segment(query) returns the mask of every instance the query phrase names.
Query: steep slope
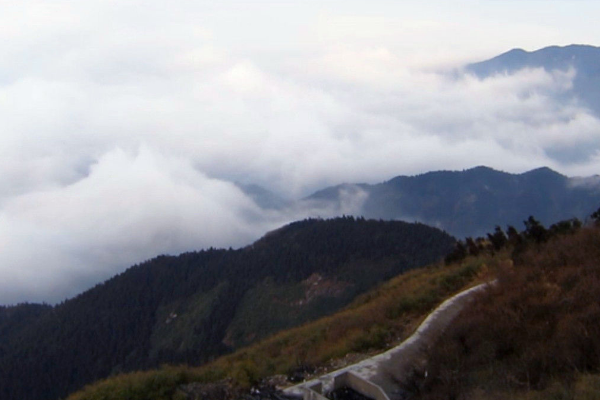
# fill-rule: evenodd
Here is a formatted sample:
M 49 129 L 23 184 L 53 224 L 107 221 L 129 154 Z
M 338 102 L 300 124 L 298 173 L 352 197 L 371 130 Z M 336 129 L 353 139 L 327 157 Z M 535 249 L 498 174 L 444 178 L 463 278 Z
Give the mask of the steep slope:
M 441 306 L 416 332 L 427 336 L 428 346 L 411 347 L 412 340 L 395 350 L 409 352 L 405 357 L 396 357 L 396 351 L 374 357 L 387 359 L 380 370 L 372 370 L 373 360 L 359 363 L 349 368 L 366 377 L 374 372 L 383 377 L 393 377 L 393 398 L 456 398 L 491 399 L 596 398 L 600 381 L 598 320 L 600 237 L 598 212 L 592 216 L 595 226 L 581 227 L 569 220 L 547 229 L 538 224 L 536 229 L 546 232 L 541 237 L 534 234 L 530 223 L 522 233 L 512 232 L 500 247 L 486 241 L 477 251 L 457 262 L 414 270 L 393 279 L 359 298 L 342 312 L 282 333 L 199 368 L 166 368 L 141 374 L 121 375 L 95 384 L 72 396 L 68 400 L 179 399 L 216 398 L 223 399 L 247 397 L 241 392 L 231 396 L 211 397 L 201 396 L 203 383 L 221 381 L 226 388 L 237 382 L 247 387 L 270 375 L 296 371 L 292 376 L 299 379 L 319 376 L 369 357 L 374 350 L 390 348 L 409 336 L 432 308 L 453 293 L 483 281 L 495 280 L 494 284 L 484 289 L 473 289 L 464 305 L 454 308 L 452 300 Z M 434 339 L 440 332 L 435 327 L 436 314 L 444 326 L 452 318 L 452 322 L 442 330 L 443 340 Z M 279 376 L 278 385 L 286 386 Z M 429 337 L 426 326 L 433 328 Z M 196 395 L 189 388 L 197 388 Z
M 0 399 L 54 399 L 64 396 L 85 384 L 118 372 L 151 367 L 167 362 L 198 364 L 279 330 L 334 312 L 352 300 L 356 295 L 401 272 L 440 259 L 452 246 L 455 240 L 443 232 L 423 225 L 347 218 L 332 220 L 308 220 L 294 223 L 267 235 L 252 245 L 240 250 L 207 250 L 173 257 L 161 256 L 132 268 L 75 298 L 39 314 L 17 330 L 5 327 L 0 342 L 12 344 L 2 347 L 0 354 Z
M 281 375 L 276 376 L 276 384 L 285 386 L 338 369 L 398 344 L 411 335 L 422 320 L 439 304 L 452 295 L 485 279 L 489 272 L 498 266 L 496 259 L 485 256 L 477 259 L 471 259 L 461 264 L 444 265 L 440 263 L 413 270 L 395 277 L 361 296 L 339 312 L 282 332 L 199 367 L 191 368 L 187 367 L 165 368 L 139 373 L 122 374 L 96 383 L 69 397 L 68 400 L 90 400 L 94 399 L 115 400 L 218 399 L 232 399 L 247 398 L 249 386 L 259 384 L 263 378 L 273 382 L 269 377 L 275 374 L 286 374 L 290 380 L 286 383 Z M 226 388 L 241 386 L 246 392 L 217 396 L 204 395 L 203 383 L 210 385 L 219 382 Z
M 362 379 L 377 385 L 383 390 L 390 399 L 395 398 L 394 394 L 399 393 L 401 389 L 400 382 L 412 368 L 420 363 L 425 355 L 425 350 L 442 338 L 444 332 L 455 318 L 474 297 L 478 293 L 489 287 L 490 283 L 483 283 L 461 292 L 446 300 L 431 313 L 425 319 L 411 336 L 400 344 L 386 351 L 358 362 L 320 376 L 315 379 L 287 388 L 283 391 L 288 394 L 302 396 L 306 389 L 310 389 L 320 382 L 322 394 L 334 390 L 333 383 L 336 378 L 348 372 Z
M 570 218 L 584 218 L 600 205 L 600 186 L 593 178 L 583 179 L 568 178 L 547 168 L 541 168 L 521 174 L 511 174 L 484 167 L 477 167 L 463 171 L 438 171 L 416 176 L 400 176 L 377 185 L 343 185 L 326 189 L 316 193 L 305 200 L 319 207 L 342 210 L 349 197 L 362 197 L 361 205 L 353 210 L 352 214 L 373 218 L 418 221 L 438 227 L 458 237 L 480 236 L 493 230 L 494 226 L 520 226 L 528 216 L 535 215 L 542 223 L 547 225 Z
M 471 305 L 466 308 L 447 332 L 445 339 L 429 349 L 429 361 L 420 372 L 428 371 L 427 375 L 417 373 L 409 386 L 414 389 L 413 398 L 426 399 L 454 398 L 459 399 L 598 399 L 600 384 L 600 291 L 600 229 L 597 225 L 551 238 L 548 242 L 529 247 L 512 258 L 514 262 L 501 269 L 497 285 L 479 295 Z

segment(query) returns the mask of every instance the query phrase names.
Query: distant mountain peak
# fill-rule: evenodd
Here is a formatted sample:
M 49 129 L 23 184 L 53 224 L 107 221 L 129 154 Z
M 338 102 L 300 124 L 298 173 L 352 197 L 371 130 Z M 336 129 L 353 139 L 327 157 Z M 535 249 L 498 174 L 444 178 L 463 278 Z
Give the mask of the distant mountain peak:
M 501 72 L 513 72 L 523 68 L 532 67 L 542 67 L 548 70 L 567 67 L 570 62 L 577 60 L 577 66 L 581 67 L 581 62 L 587 63 L 591 63 L 600 58 L 600 47 L 588 45 L 573 44 L 566 46 L 549 46 L 533 51 L 529 51 L 519 48 L 512 49 L 488 60 L 467 65 L 466 70 L 482 77 Z
M 512 74 L 526 68 L 542 68 L 547 71 L 575 69 L 577 73 L 573 79 L 572 88 L 565 94 L 566 98 L 572 97 L 577 99 L 597 115 L 600 116 L 600 47 L 584 44 L 573 44 L 565 46 L 549 46 L 531 52 L 520 49 L 513 49 L 488 60 L 467 65 L 464 69 L 482 79 L 499 74 Z
M 546 174 L 565 176 L 557 172 L 546 166 L 543 167 L 540 167 L 523 173 L 520 175 Z
M 563 46 L 554 45 L 548 46 L 535 50 L 530 51 L 520 48 L 514 48 L 491 59 L 497 59 L 509 56 L 520 55 L 524 55 L 557 53 L 561 53 L 570 54 L 583 51 L 586 52 L 600 52 L 600 47 L 587 44 L 571 44 Z M 486 60 L 488 61 L 483 61 L 483 63 L 490 61 L 491 60 Z
M 501 57 L 505 55 L 519 55 L 526 54 L 529 52 L 521 48 L 514 48 L 510 50 L 509 51 L 498 56 L 496 57 Z
M 490 167 L 481 165 L 479 166 L 478 166 L 465 170 L 465 172 L 488 172 L 501 173 L 505 173 L 502 171 L 500 171 Z

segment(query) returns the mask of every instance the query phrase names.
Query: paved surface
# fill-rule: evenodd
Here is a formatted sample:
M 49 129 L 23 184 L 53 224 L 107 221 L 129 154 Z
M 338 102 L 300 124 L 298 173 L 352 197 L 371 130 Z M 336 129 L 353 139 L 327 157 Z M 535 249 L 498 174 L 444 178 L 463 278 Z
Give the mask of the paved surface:
M 422 323 L 413 335 L 399 345 L 385 352 L 360 362 L 332 372 L 307 382 L 285 389 L 284 393 L 302 396 L 303 392 L 303 387 L 312 385 L 318 381 L 323 382 L 323 393 L 331 391 L 334 377 L 347 371 L 351 372 L 380 386 L 388 395 L 392 399 L 399 397 L 400 389 L 397 382 L 402 380 L 411 369 L 422 361 L 424 356 L 424 350 L 438 338 L 442 335 L 444 330 L 472 298 L 474 294 L 488 287 L 493 282 L 479 285 L 464 291 L 446 300 L 431 313 Z

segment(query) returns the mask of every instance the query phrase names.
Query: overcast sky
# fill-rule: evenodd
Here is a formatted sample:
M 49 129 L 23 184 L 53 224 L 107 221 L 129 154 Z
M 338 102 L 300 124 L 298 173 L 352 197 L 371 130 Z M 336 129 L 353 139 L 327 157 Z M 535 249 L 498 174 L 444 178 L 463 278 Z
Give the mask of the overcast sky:
M 156 1 L 152 0 L 0 1 L 0 304 L 28 301 L 58 302 L 137 263 L 162 253 L 172 254 L 212 246 L 242 246 L 281 224 L 305 216 L 262 211 L 231 182 L 256 183 L 288 198 L 299 198 L 325 186 L 345 182 L 378 182 L 400 175 L 486 165 L 514 173 L 546 165 L 568 175 L 590 175 L 599 172 L 600 121 L 576 103 L 557 104 L 552 94 L 568 91 L 576 71 L 533 70 L 482 80 L 472 76 L 448 74 L 467 63 L 485 60 L 516 47 L 532 51 L 549 45 L 600 44 L 600 27 L 592 16 L 600 14 L 600 1 L 471 1 L 313 0 L 291 1 Z M 586 148 L 585 157 L 571 156 Z

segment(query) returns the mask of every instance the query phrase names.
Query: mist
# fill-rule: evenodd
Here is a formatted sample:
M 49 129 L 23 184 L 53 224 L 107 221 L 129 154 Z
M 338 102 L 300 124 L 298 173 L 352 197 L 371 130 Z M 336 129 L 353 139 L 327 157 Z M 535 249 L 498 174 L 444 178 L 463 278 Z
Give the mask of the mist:
M 168 7 L 156 2 L 88 2 L 84 4 L 33 2 L 5 2 L 0 27 L 0 283 L 0 305 L 28 301 L 60 302 L 139 262 L 161 254 L 174 254 L 211 247 L 241 247 L 287 222 L 310 216 L 326 217 L 359 209 L 366 195 L 359 190 L 348 193 L 342 210 L 325 210 L 308 207 L 262 208 L 240 186 L 255 183 L 292 202 L 321 188 L 340 183 L 377 183 L 395 176 L 484 165 L 514 173 L 546 165 L 566 175 L 589 176 L 600 170 L 600 120 L 569 93 L 577 71 L 532 69 L 480 79 L 461 71 L 463 65 L 490 57 L 514 47 L 535 47 L 597 37 L 585 35 L 585 25 L 572 30 L 581 36 L 559 36 L 565 29 L 539 18 L 529 25 L 500 13 L 486 24 L 487 9 L 476 7 L 460 19 L 440 3 L 439 15 L 430 13 L 432 8 L 408 1 L 404 6 L 381 1 L 368 10 L 358 2 L 308 2 L 301 6 L 291 2 L 262 2 L 245 5 L 230 1 L 211 6 L 180 2 Z M 569 20 L 565 2 L 557 1 L 549 10 Z M 595 10 L 594 2 L 578 2 L 580 9 Z M 536 14 L 527 1 L 522 13 Z M 495 30 L 504 23 L 502 36 Z

